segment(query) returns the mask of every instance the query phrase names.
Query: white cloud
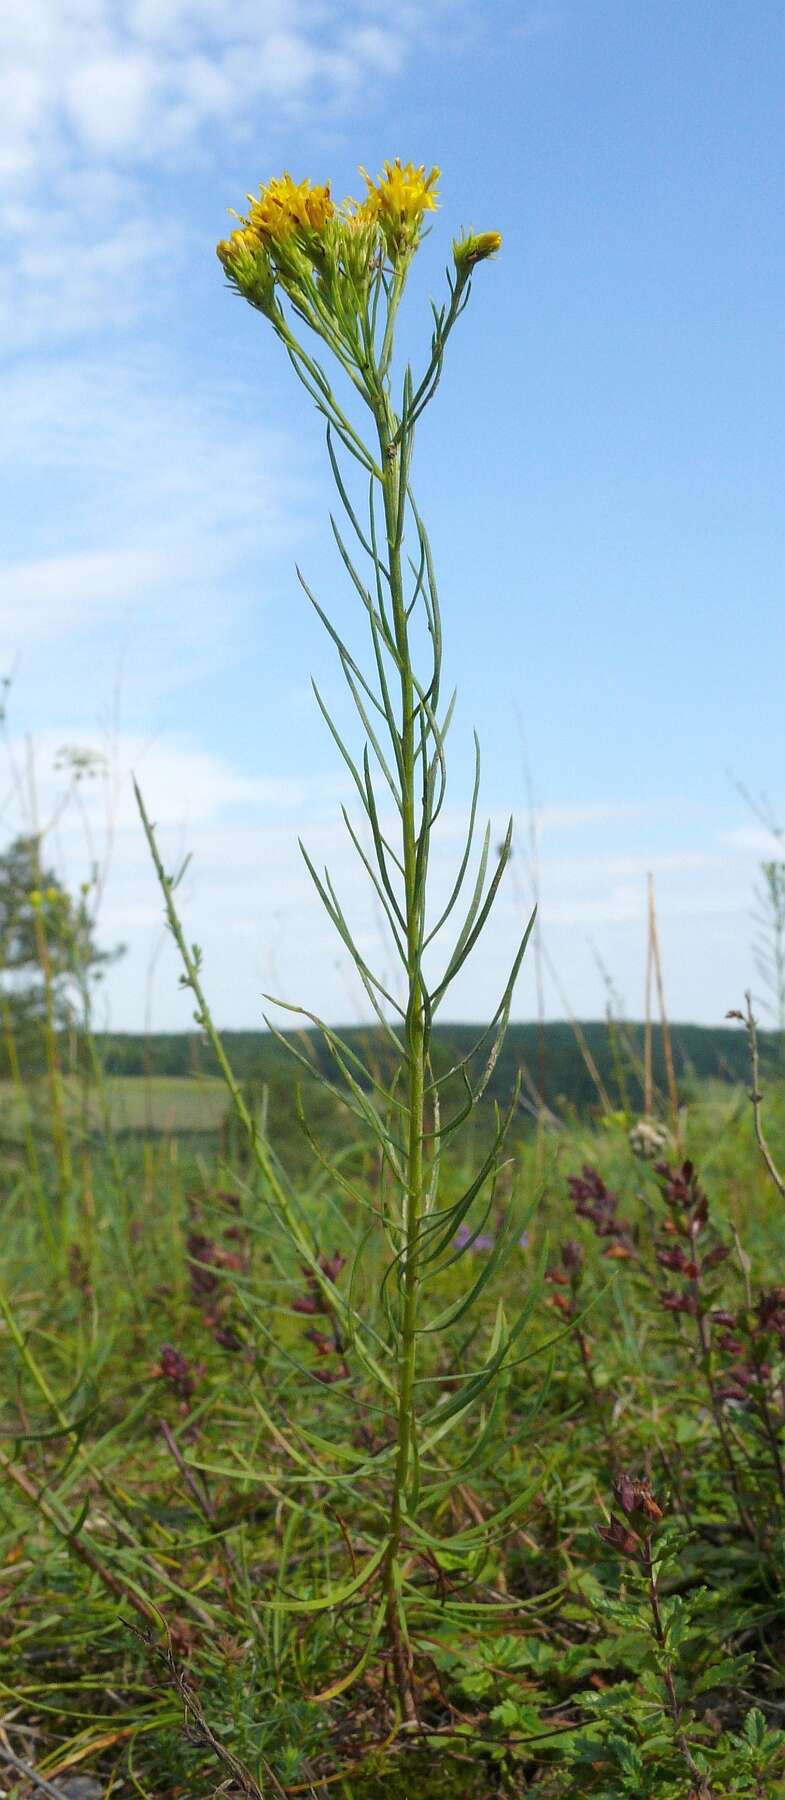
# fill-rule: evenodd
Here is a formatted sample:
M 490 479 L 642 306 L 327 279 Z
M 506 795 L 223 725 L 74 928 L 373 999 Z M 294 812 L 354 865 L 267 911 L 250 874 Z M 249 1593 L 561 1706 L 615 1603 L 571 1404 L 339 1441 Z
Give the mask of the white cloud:
M 81 184 L 76 176 L 71 178 L 72 205 L 48 206 L 45 219 L 21 213 L 16 204 L 4 210 L 7 254 L 0 272 L 0 332 L 6 346 L 18 351 L 110 329 L 118 331 L 136 320 L 149 300 L 143 278 L 160 249 L 159 238 L 143 216 L 133 216 L 95 234 L 96 190 L 105 184 L 92 175 Z M 179 234 L 172 232 L 172 242 L 176 247 Z
M 132 147 L 143 145 L 159 112 L 161 72 L 150 55 L 125 51 L 93 58 L 68 72 L 63 87 L 62 97 L 65 116 L 89 150 L 107 154 L 127 154 Z
M 318 868 L 328 863 L 362 949 L 397 992 L 395 969 L 374 903 L 338 816 L 348 786 L 337 759 L 320 776 L 297 780 L 250 774 L 185 738 L 147 740 L 125 733 L 113 743 L 76 728 L 41 736 L 34 756 L 40 818 L 57 821 L 48 840 L 52 858 L 72 885 L 109 846 L 109 873 L 98 923 L 102 942 L 126 941 L 129 953 L 107 976 L 108 1015 L 117 1027 L 142 1028 L 149 964 L 161 945 L 162 905 L 133 799 L 129 770 L 136 770 L 168 870 L 194 852 L 179 897 L 187 936 L 204 948 L 207 989 L 217 1018 L 226 1026 L 260 1025 L 266 989 L 306 1005 L 333 1021 L 368 1017 L 367 1003 L 311 884 L 296 843 L 302 834 Z M 751 903 L 755 864 L 748 850 L 729 854 L 718 835 L 688 850 L 652 843 L 646 853 L 623 846 L 610 855 L 571 853 L 565 840 L 582 832 L 586 808 L 574 807 L 559 851 L 543 854 L 543 938 L 562 985 L 559 992 L 546 970 L 548 1016 L 564 1016 L 563 992 L 579 1017 L 602 1016 L 606 998 L 591 946 L 595 944 L 634 1015 L 641 1011 L 644 985 L 647 870 L 654 869 L 668 1005 L 674 1018 L 719 1019 L 753 977 Z M 530 902 L 513 864 L 490 929 L 482 938 L 455 993 L 448 1016 L 481 1019 L 488 1014 L 502 988 Z M 191 1004 L 179 989 L 176 953 L 168 942 L 155 963 L 153 1022 L 160 1029 L 189 1025 Z M 104 773 L 80 783 L 78 805 L 61 809 L 69 777 L 60 752 L 69 741 L 107 756 Z M 447 892 L 456 858 L 450 820 L 433 859 L 434 903 Z M 522 970 L 514 1016 L 531 1017 L 536 1008 L 532 951 Z M 8 782 L 0 820 L 7 835 L 25 824 Z M 607 803 L 622 835 L 624 807 Z M 24 768 L 25 746 L 12 746 L 16 766 Z
M 761 861 L 766 860 L 770 861 L 785 860 L 785 839 L 777 824 L 777 815 L 773 815 L 773 822 L 771 830 L 762 822 L 758 823 L 749 822 L 723 833 L 723 841 L 731 851 L 748 851 L 755 854 Z
M 234 767 L 227 758 L 173 736 L 163 740 L 126 732 L 98 734 L 69 725 L 37 735 L 34 747 L 35 780 L 40 818 L 59 818 L 58 830 L 78 835 L 86 819 L 94 834 L 110 813 L 112 833 L 137 830 L 139 817 L 131 777 L 137 777 L 149 810 L 161 827 L 176 829 L 213 829 L 236 814 L 244 815 L 252 842 L 252 829 L 261 817 L 288 812 L 292 820 L 306 812 L 312 819 L 347 791 L 343 777 L 335 774 L 304 779 L 248 775 Z M 28 753 L 25 741 L 11 737 L 4 748 L 9 766 L 21 767 Z M 87 776 L 75 782 L 74 769 L 82 753 L 92 760 Z M 21 812 L 15 826 L 11 809 L 4 818 L 8 830 L 25 828 Z M 78 800 L 65 827 L 64 801 L 69 794 Z
M 556 833 L 581 827 L 589 828 L 616 823 L 629 823 L 651 817 L 652 805 L 639 802 L 614 802 L 602 801 L 573 807 L 561 806 L 549 806 L 535 809 L 535 822 L 538 836 L 551 836 Z M 518 823 L 518 833 L 521 842 L 525 841 L 527 822 L 520 819 Z
M 367 104 L 376 85 L 396 75 L 424 21 L 419 8 L 408 6 L 382 21 L 370 0 L 286 0 L 219 0 L 34 0 L 0 8 L 0 220 L 8 235 L 0 293 L 0 330 L 6 346 L 124 326 L 149 299 L 149 281 L 161 287 L 160 228 L 153 228 L 145 172 L 205 166 L 213 131 L 224 146 L 253 129 L 272 150 L 274 135 L 292 118 L 309 125 L 335 120 L 358 95 Z M 126 185 L 122 211 L 94 206 L 95 183 L 121 177 Z M 167 261 L 171 271 L 177 258 L 177 233 L 167 228 Z
M 218 392 L 193 386 L 187 394 L 173 389 L 153 356 L 126 361 L 20 362 L 6 385 L 0 476 L 9 500 L 6 545 L 14 522 L 14 482 L 20 478 L 25 503 L 19 551 L 0 560 L 0 671 L 18 656 L 122 620 L 133 630 L 154 615 L 160 668 L 166 681 L 188 679 L 191 656 L 208 644 L 213 659 L 221 657 L 230 616 L 236 621 L 261 584 L 254 574 L 265 551 L 307 535 L 302 454 L 288 434 L 259 427 L 229 380 Z M 188 590 L 191 630 L 183 642 L 177 602 Z M 31 485 L 46 498 L 40 516 L 29 499 Z M 31 523 L 39 533 L 33 555 L 27 552 Z M 243 584 L 231 581 L 231 571 L 243 567 Z M 108 640 L 94 635 L 94 653 Z M 38 686 L 44 674 L 36 661 Z
M 7 663 L 23 643 L 27 647 L 49 642 L 93 622 L 101 612 L 112 611 L 151 584 L 160 586 L 172 570 L 165 552 L 128 547 L 113 550 L 85 552 L 26 561 L 0 563 L 0 590 L 4 639 L 0 637 L 0 655 Z

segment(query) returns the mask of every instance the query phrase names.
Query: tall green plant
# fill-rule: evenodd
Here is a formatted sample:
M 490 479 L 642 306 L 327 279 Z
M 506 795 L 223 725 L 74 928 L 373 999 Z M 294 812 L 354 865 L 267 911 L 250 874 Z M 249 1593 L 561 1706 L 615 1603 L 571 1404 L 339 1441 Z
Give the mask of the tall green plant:
M 141 810 L 189 986 L 254 1149 L 264 1191 L 309 1277 L 308 1309 L 330 1314 L 346 1351 L 377 1390 L 394 1430 L 371 1454 L 343 1454 L 331 1471 L 327 1442 L 307 1454 L 284 1434 L 293 1455 L 321 1480 L 385 1491 L 384 1521 L 372 1551 L 348 1583 L 287 1604 L 308 1611 L 350 1600 L 372 1583 L 381 1589 L 365 1659 L 385 1626 L 403 1719 L 415 1721 L 410 1625 L 426 1596 L 412 1573 L 412 1556 L 439 1551 L 439 1540 L 417 1520 L 450 1489 L 451 1478 L 437 1445 L 500 1388 L 535 1300 L 542 1269 L 513 1320 L 498 1306 L 485 1352 L 475 1367 L 450 1366 L 440 1398 L 419 1371 L 428 1345 L 467 1316 L 509 1254 L 522 1225 L 516 1200 L 510 1201 L 490 1255 L 458 1292 L 448 1283 L 447 1303 L 425 1304 L 455 1261 L 468 1254 L 491 1209 L 509 1114 L 499 1119 L 486 1159 L 457 1198 L 446 1199 L 440 1179 L 444 1147 L 476 1106 L 497 1056 L 533 917 L 526 928 L 493 1019 L 471 1055 L 448 1072 L 463 1098 L 445 1118 L 431 1060 L 432 1023 L 489 918 L 511 850 L 512 820 L 493 865 L 488 825 L 472 870 L 479 787 L 479 746 L 465 842 L 446 903 L 433 916 L 428 875 L 447 782 L 446 741 L 456 696 L 442 700 L 442 625 L 431 547 L 411 486 L 415 429 L 439 386 L 448 340 L 470 296 L 473 271 L 501 247 L 497 232 L 469 235 L 454 243 L 448 298 L 434 309 L 430 353 L 419 376 L 407 365 L 396 401 L 393 375 L 396 319 L 439 173 L 394 162 L 367 184 L 367 198 L 335 208 L 328 189 L 283 177 L 267 184 L 218 254 L 232 288 L 268 321 L 326 425 L 327 452 L 346 526 L 331 518 L 336 545 L 370 633 L 371 665 L 365 671 L 304 581 L 300 581 L 334 645 L 365 738 L 359 757 L 347 745 L 317 688 L 315 699 L 351 776 L 369 839 L 343 808 L 345 827 L 384 916 L 403 979 L 401 1000 L 359 949 L 329 872 L 320 873 L 302 848 L 315 888 L 359 976 L 389 1049 L 392 1075 L 365 1065 L 339 1034 L 307 1010 L 294 1007 L 325 1034 L 341 1091 L 378 1147 L 381 1180 L 369 1240 L 387 1246 L 375 1319 L 355 1304 L 357 1266 L 345 1288 L 339 1285 L 339 1259 L 320 1257 L 314 1226 L 251 1118 L 213 1023 L 201 983 L 199 951 L 186 940 L 149 822 Z M 472 1570 L 499 1517 L 450 1538 L 449 1553 Z M 299 334 L 304 326 L 329 351 L 349 391 L 345 401 Z M 473 1456 L 487 1456 L 493 1407 L 481 1420 Z M 348 1194 L 351 1185 L 338 1165 L 333 1180 Z M 369 421 L 367 437 L 354 419 L 358 412 Z

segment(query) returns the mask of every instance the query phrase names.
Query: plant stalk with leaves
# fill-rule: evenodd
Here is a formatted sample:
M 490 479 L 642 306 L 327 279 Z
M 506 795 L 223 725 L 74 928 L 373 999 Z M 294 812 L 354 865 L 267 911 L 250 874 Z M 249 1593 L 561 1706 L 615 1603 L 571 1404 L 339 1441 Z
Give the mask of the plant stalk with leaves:
M 481 1225 L 456 1247 L 455 1235 L 488 1184 L 490 1212 L 506 1121 L 498 1118 L 494 1143 L 478 1175 L 455 1202 L 442 1203 L 439 1179 L 443 1145 L 473 1109 L 495 1061 L 531 923 L 524 935 L 494 1018 L 474 1051 L 492 1045 L 484 1075 L 469 1058 L 448 1073 L 462 1083 L 463 1101 L 444 1120 L 430 1052 L 433 1018 L 486 923 L 511 851 L 511 822 L 491 874 L 488 826 L 466 914 L 438 968 L 435 959 L 469 877 L 480 783 L 478 749 L 467 837 L 446 905 L 432 918 L 429 875 L 435 831 L 446 792 L 446 739 L 456 696 L 442 704 L 442 627 L 431 549 L 410 481 L 415 427 L 438 387 L 448 339 L 469 298 L 473 270 L 501 246 L 498 233 L 472 234 L 454 243 L 448 302 L 435 308 L 430 354 L 420 378 L 407 366 L 396 406 L 392 376 L 396 318 L 439 173 L 395 162 L 368 184 L 365 200 L 334 207 L 328 187 L 294 183 L 288 175 L 263 187 L 230 239 L 217 247 L 231 287 L 267 318 L 325 423 L 328 455 L 340 502 L 359 551 L 351 552 L 335 518 L 330 519 L 340 556 L 365 616 L 372 650 L 372 674 L 365 673 L 335 625 L 299 576 L 336 650 L 365 738 L 360 758 L 353 756 L 317 689 L 316 700 L 355 785 L 371 846 L 343 808 L 346 829 L 382 910 L 402 979 L 397 992 L 371 968 L 354 939 L 331 877 L 302 852 L 321 901 L 353 963 L 390 1049 L 391 1078 L 383 1080 L 313 1013 L 293 1007 L 325 1034 L 347 1100 L 375 1139 L 380 1161 L 380 1202 L 375 1221 L 387 1244 L 378 1329 L 354 1307 L 355 1275 L 341 1291 L 269 1148 L 252 1125 L 200 988 L 198 951 L 188 949 L 149 822 L 145 823 L 190 988 L 254 1147 L 265 1193 L 282 1220 L 311 1284 L 299 1310 L 328 1310 L 365 1375 L 379 1385 L 395 1424 L 394 1441 L 353 1468 L 352 1480 L 385 1470 L 388 1496 L 385 1533 L 343 1597 L 354 1597 L 373 1579 L 383 1584 L 373 1636 L 385 1621 L 403 1722 L 416 1723 L 408 1617 L 419 1596 L 406 1570 L 412 1551 L 434 1548 L 415 1522 L 425 1473 L 437 1472 L 429 1492 L 444 1491 L 445 1469 L 433 1460 L 438 1441 L 500 1378 L 533 1302 L 533 1292 L 511 1326 L 499 1307 L 488 1356 L 477 1370 L 451 1372 L 446 1401 L 429 1409 L 418 1401 L 418 1357 L 424 1334 L 439 1333 L 469 1310 L 516 1241 L 514 1205 L 480 1274 L 436 1316 L 423 1320 L 423 1294 L 471 1244 Z M 345 404 L 296 331 L 302 324 L 330 350 L 354 398 Z M 367 442 L 349 411 L 359 399 L 371 425 Z M 477 1526 L 465 1534 L 467 1556 L 477 1553 Z M 365 519 L 352 488 L 358 478 L 365 493 Z

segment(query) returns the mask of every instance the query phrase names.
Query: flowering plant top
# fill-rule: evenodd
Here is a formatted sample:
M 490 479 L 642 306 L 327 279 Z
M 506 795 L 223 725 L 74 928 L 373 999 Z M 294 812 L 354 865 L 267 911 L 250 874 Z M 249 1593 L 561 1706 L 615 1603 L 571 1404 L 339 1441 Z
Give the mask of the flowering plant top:
M 280 294 L 287 296 L 307 323 L 329 339 L 336 328 L 344 346 L 354 335 L 354 323 L 364 311 L 377 276 L 392 282 L 393 311 L 403 289 L 410 261 L 420 245 L 426 215 L 436 210 L 439 170 L 395 159 L 386 161 L 378 179 L 361 170 L 367 191 L 362 201 L 349 197 L 337 206 L 332 199 L 330 183 L 314 184 L 308 178 L 298 182 L 287 172 L 266 182 L 256 196 L 248 195 L 249 211 L 238 217 L 238 227 L 217 245 L 217 254 L 234 289 L 281 328 Z M 453 257 L 458 289 L 465 287 L 476 264 L 496 254 L 502 244 L 500 235 L 493 231 L 465 236 L 453 242 Z

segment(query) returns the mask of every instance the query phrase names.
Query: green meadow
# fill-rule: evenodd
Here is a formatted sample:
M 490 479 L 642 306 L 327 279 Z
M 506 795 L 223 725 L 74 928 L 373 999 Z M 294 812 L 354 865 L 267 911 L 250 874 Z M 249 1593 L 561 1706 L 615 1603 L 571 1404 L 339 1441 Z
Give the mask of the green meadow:
M 52 1142 L 45 1076 L 3 1087 L 3 1492 L 0 1549 L 0 1667 L 11 1794 L 36 1794 L 29 1771 L 63 1794 L 78 1773 L 96 1795 L 205 1796 L 220 1793 L 688 1796 L 680 1740 L 716 1796 L 785 1792 L 782 1572 L 782 1203 L 755 1145 L 745 1086 L 678 1068 L 691 1094 L 678 1115 L 678 1141 L 662 1132 L 655 1160 L 633 1148 L 640 1107 L 562 1104 L 534 1118 L 520 1109 L 494 1200 L 465 1258 L 441 1274 L 438 1304 L 450 1308 L 466 1276 L 491 1264 L 508 1191 L 519 1190 L 522 1224 L 479 1328 L 459 1318 L 422 1347 L 429 1417 L 438 1420 L 459 1376 L 484 1362 L 500 1304 L 512 1315 L 535 1292 L 518 1353 L 498 1390 L 425 1457 L 430 1495 L 405 1555 L 417 1673 L 418 1729 L 405 1731 L 397 1719 L 389 1654 L 373 1637 L 372 1552 L 387 1479 L 383 1448 L 391 1430 L 330 1310 L 312 1308 L 313 1289 L 266 1203 L 262 1182 L 230 1125 L 224 1085 L 212 1074 L 63 1078 L 70 1174 L 64 1183 Z M 299 1202 L 342 1287 L 367 1230 L 363 1201 L 378 1193 L 378 1159 L 339 1107 L 319 1119 L 351 1197 L 317 1166 L 271 1046 L 256 1040 L 268 1081 L 248 1075 L 248 1096 L 281 1124 L 276 1156 L 295 1172 Z M 494 1127 L 490 1099 L 470 1145 L 445 1171 L 447 1194 L 458 1192 Z M 785 1118 L 772 1039 L 767 1039 L 766 1119 L 772 1145 L 785 1144 Z M 662 1516 L 648 1524 L 619 1477 L 641 1484 Z M 656 1560 L 663 1645 L 652 1617 L 645 1546 Z M 378 1257 L 354 1276 L 366 1304 L 383 1269 Z M 699 1247 L 700 1279 L 677 1267 L 681 1244 Z M 684 1186 L 684 1157 L 694 1160 L 697 1187 Z M 347 1596 L 322 1611 L 324 1585 Z

